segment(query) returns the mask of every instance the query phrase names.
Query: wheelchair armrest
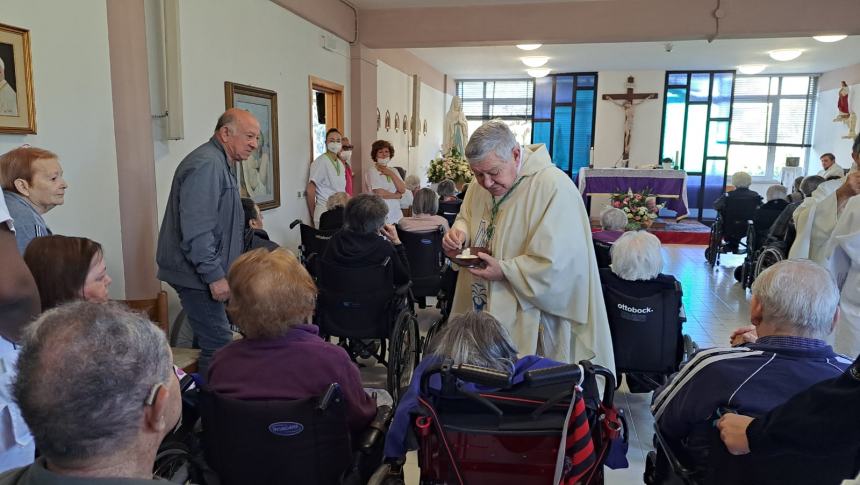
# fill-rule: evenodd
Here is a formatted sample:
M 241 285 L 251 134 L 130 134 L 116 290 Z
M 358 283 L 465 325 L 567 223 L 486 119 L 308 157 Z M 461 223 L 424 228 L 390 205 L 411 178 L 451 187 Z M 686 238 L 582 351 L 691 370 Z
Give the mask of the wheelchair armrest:
M 342 392 L 339 383 L 331 383 L 327 389 L 320 399 L 316 409 L 319 411 L 326 411 L 332 402 L 336 402 L 338 400 L 342 397 Z
M 369 454 L 379 439 L 385 438 L 393 413 L 391 406 L 384 405 L 377 408 L 377 414 L 360 437 L 359 448 L 364 454 Z
M 683 464 L 675 454 L 662 434 L 657 423 L 654 424 L 655 437 L 660 449 L 662 449 L 672 470 L 678 475 L 682 477 L 689 477 L 693 475 L 694 471 Z
M 289 228 L 289 229 L 293 229 L 296 226 L 301 224 L 302 223 L 301 219 L 295 219 L 294 221 L 290 223 Z
M 510 386 L 512 377 L 509 373 L 467 364 L 460 364 L 451 368 L 451 373 L 456 377 L 465 381 L 488 387 L 501 388 L 506 388 Z
M 579 382 L 582 378 L 582 367 L 575 364 L 564 365 L 528 371 L 524 376 L 524 380 L 530 387 L 547 386 L 573 382 Z

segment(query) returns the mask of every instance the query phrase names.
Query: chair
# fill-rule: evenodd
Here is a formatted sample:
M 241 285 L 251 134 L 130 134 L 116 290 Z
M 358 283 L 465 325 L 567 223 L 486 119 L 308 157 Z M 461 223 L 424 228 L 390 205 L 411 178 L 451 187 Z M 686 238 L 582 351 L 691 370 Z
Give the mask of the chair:
M 711 231 L 709 239 L 709 245 L 705 252 L 706 259 L 711 266 L 718 264 L 720 253 L 732 252 L 740 254 L 750 251 L 748 240 L 746 244 L 741 240 L 747 235 L 749 223 L 760 204 L 760 198 L 730 198 L 726 199 L 725 206 L 718 214 L 718 218 L 711 227 Z M 740 249 L 741 245 L 745 248 Z
M 527 485 L 552 482 L 560 458 L 572 473 L 579 475 L 578 483 L 591 484 L 602 483 L 602 471 L 610 441 L 626 436 L 626 426 L 613 404 L 615 382 L 611 371 L 584 361 L 579 364 L 527 371 L 522 382 L 511 385 L 511 374 L 467 365 L 452 366 L 449 360 L 431 367 L 421 376 L 420 406 L 415 413 L 412 431 L 418 442 L 418 461 L 421 472 L 421 483 L 482 483 Z M 605 378 L 604 398 L 593 406 L 585 406 L 589 395 L 597 393 L 595 375 Z M 465 391 L 462 382 L 470 382 L 496 391 Z M 441 390 L 429 388 L 430 380 L 437 374 L 441 380 Z M 576 391 L 577 382 L 584 382 L 584 393 Z M 559 456 L 559 448 L 563 442 L 568 449 Z M 572 438 L 589 427 L 591 433 Z
M 611 263 L 611 249 L 612 245 L 603 241 L 598 240 L 594 238 L 593 243 L 594 249 L 598 268 L 609 268 Z
M 449 227 L 453 225 L 459 212 L 463 201 L 459 199 L 455 201 L 439 202 L 439 208 L 437 214 L 445 218 L 449 222 Z
M 300 219 L 295 219 L 288 227 L 292 229 L 299 224 L 300 230 L 301 243 L 299 247 L 301 261 L 311 276 L 316 277 L 318 271 L 317 258 L 323 255 L 330 239 L 338 230 L 322 231 L 303 223 Z
M 410 269 L 410 278 L 412 282 L 411 292 L 419 303 L 420 308 L 424 308 L 423 302 L 426 297 L 430 296 L 437 297 L 441 288 L 442 272 L 446 266 L 445 256 L 442 247 L 442 239 L 444 232 L 442 226 L 433 232 L 415 233 L 406 231 L 397 226 L 398 235 L 405 249 Z
M 613 283 L 617 277 L 607 267 L 599 270 L 612 339 L 617 374 L 627 374 L 628 384 L 632 391 L 651 391 L 663 384 L 668 376 L 677 371 L 685 352 L 692 353 L 695 345 L 689 338 L 682 335 L 682 325 L 685 320 L 681 315 L 681 288 L 676 280 L 673 288 L 665 287 L 645 297 L 635 297 L 621 290 Z M 631 381 L 631 374 L 642 387 L 634 390 Z
M 162 290 L 158 292 L 155 298 L 147 299 L 125 300 L 119 300 L 131 309 L 145 314 L 148 318 L 167 334 L 169 325 L 168 306 L 168 302 L 167 293 Z
M 386 366 L 388 371 L 387 390 L 397 402 L 401 388 L 407 387 L 419 359 L 419 336 L 417 319 L 413 311 L 409 284 L 395 289 L 391 260 L 387 259 L 384 263 L 362 267 L 347 267 L 319 258 L 319 273 L 318 277 L 319 295 L 317 303 L 316 322 L 322 334 L 328 337 L 340 337 L 340 343 L 355 361 L 359 350 L 375 357 L 378 362 Z M 378 351 L 366 344 L 367 339 L 381 339 L 381 345 Z
M 384 435 L 391 412 L 389 407 L 382 407 L 358 447 L 358 452 L 354 455 L 340 387 L 335 383 L 321 396 L 291 401 L 277 400 L 239 400 L 225 397 L 206 389 L 200 392 L 200 411 L 202 419 L 202 442 L 206 460 L 224 485 L 237 484 L 327 484 L 344 483 L 350 474 L 358 473 L 361 458 L 369 454 L 376 441 Z

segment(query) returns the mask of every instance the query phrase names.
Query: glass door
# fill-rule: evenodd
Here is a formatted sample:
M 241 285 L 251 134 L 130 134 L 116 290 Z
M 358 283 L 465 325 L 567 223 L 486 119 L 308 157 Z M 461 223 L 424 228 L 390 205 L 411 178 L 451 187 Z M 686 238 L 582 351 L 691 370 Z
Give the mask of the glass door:
M 725 191 L 729 133 L 731 121 L 732 97 L 735 73 L 731 71 L 671 71 L 666 73 L 666 86 L 664 96 L 663 134 L 661 144 L 661 158 L 670 158 L 681 169 L 687 172 L 687 185 L 689 213 L 699 221 L 716 219 L 716 212 L 713 208 L 713 202 Z

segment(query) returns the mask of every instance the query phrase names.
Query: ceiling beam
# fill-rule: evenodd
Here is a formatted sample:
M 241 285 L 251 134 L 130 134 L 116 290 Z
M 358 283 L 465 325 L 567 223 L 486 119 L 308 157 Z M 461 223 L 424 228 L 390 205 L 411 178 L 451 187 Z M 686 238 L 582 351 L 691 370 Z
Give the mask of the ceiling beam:
M 483 45 L 510 45 L 515 43 L 536 42 L 549 44 L 694 40 L 708 39 L 717 35 L 715 13 L 718 0 L 597 0 L 554 3 L 485 6 L 369 9 L 359 9 L 359 42 L 371 48 L 449 47 Z M 860 34 L 860 0 L 722 0 L 720 28 L 717 38 L 795 37 L 826 33 Z M 282 4 L 289 0 L 272 0 Z
M 356 12 L 347 4 L 339 0 L 316 0 L 312 1 L 302 0 L 270 0 L 274 3 L 290 11 L 317 26 L 326 30 L 351 43 L 356 38 Z

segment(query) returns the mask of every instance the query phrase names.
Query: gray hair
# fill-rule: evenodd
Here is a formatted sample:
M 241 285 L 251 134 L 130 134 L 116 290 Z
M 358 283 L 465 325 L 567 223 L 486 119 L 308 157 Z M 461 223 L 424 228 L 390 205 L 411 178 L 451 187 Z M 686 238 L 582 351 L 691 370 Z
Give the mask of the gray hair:
M 813 176 L 808 176 L 803 179 L 800 184 L 800 191 L 804 196 L 808 197 L 826 180 L 822 177 L 817 175 L 811 175 Z
M 749 188 L 752 183 L 752 178 L 750 174 L 746 172 L 741 171 L 733 174 L 732 177 L 732 185 L 739 188 Z
M 612 246 L 610 250 L 612 272 L 622 279 L 630 281 L 649 280 L 656 278 L 662 270 L 663 260 L 660 240 L 655 236 L 645 231 L 629 231 L 622 235 Z
M 0 58 L 0 70 L 5 70 L 5 64 L 2 58 Z
M 432 347 L 431 354 L 443 359 L 452 359 L 454 364 L 468 364 L 497 370 L 505 372 L 513 372 L 514 363 L 517 359 L 517 351 L 511 341 L 508 331 L 492 315 L 485 311 L 481 312 L 470 312 L 453 316 L 431 343 Z
M 455 195 L 456 191 L 456 186 L 453 180 L 445 179 L 437 185 L 437 192 L 440 197 L 449 197 Z
M 335 209 L 337 207 L 345 206 L 349 199 L 349 194 L 345 192 L 337 192 L 328 197 L 326 204 L 326 209 L 329 210 Z
M 168 383 L 172 377 L 171 354 L 164 333 L 146 318 L 117 303 L 98 304 L 79 301 L 61 306 L 46 312 L 26 329 L 17 365 L 18 373 L 13 386 L 14 397 L 41 453 L 52 461 L 66 466 L 84 463 L 91 459 L 122 451 L 131 446 L 141 429 L 146 399 L 155 385 Z
M 513 162 L 513 149 L 519 146 L 515 136 L 506 123 L 500 120 L 492 120 L 485 123 L 475 130 L 471 136 L 465 148 L 465 156 L 471 165 L 481 163 L 490 153 L 494 153 L 497 157 L 506 162 Z
M 422 214 L 429 214 L 433 215 L 438 212 L 439 200 L 436 194 L 430 188 L 422 188 L 416 192 L 413 200 L 412 209 L 413 215 Z
M 370 234 L 377 233 L 385 223 L 386 217 L 388 213 L 388 206 L 381 197 L 371 194 L 360 194 L 350 199 L 345 207 L 344 214 L 344 228 L 353 232 L 364 234 Z
M 785 186 L 778 184 L 769 186 L 766 192 L 766 198 L 768 202 L 774 200 L 782 199 L 786 199 L 788 194 L 787 189 Z
M 404 179 L 404 182 L 408 190 L 414 190 L 418 189 L 421 185 L 421 179 L 417 175 L 411 174 Z
M 839 301 L 839 291 L 833 278 L 829 271 L 809 260 L 784 260 L 770 267 L 759 275 L 755 280 L 752 287 L 752 295 L 758 299 L 762 306 L 764 322 L 774 325 L 781 330 L 792 335 L 822 339 L 831 333 Z
M 603 211 L 600 217 L 601 227 L 603 230 L 614 231 L 623 231 L 628 223 L 628 219 L 626 213 L 620 209 L 610 207 Z

